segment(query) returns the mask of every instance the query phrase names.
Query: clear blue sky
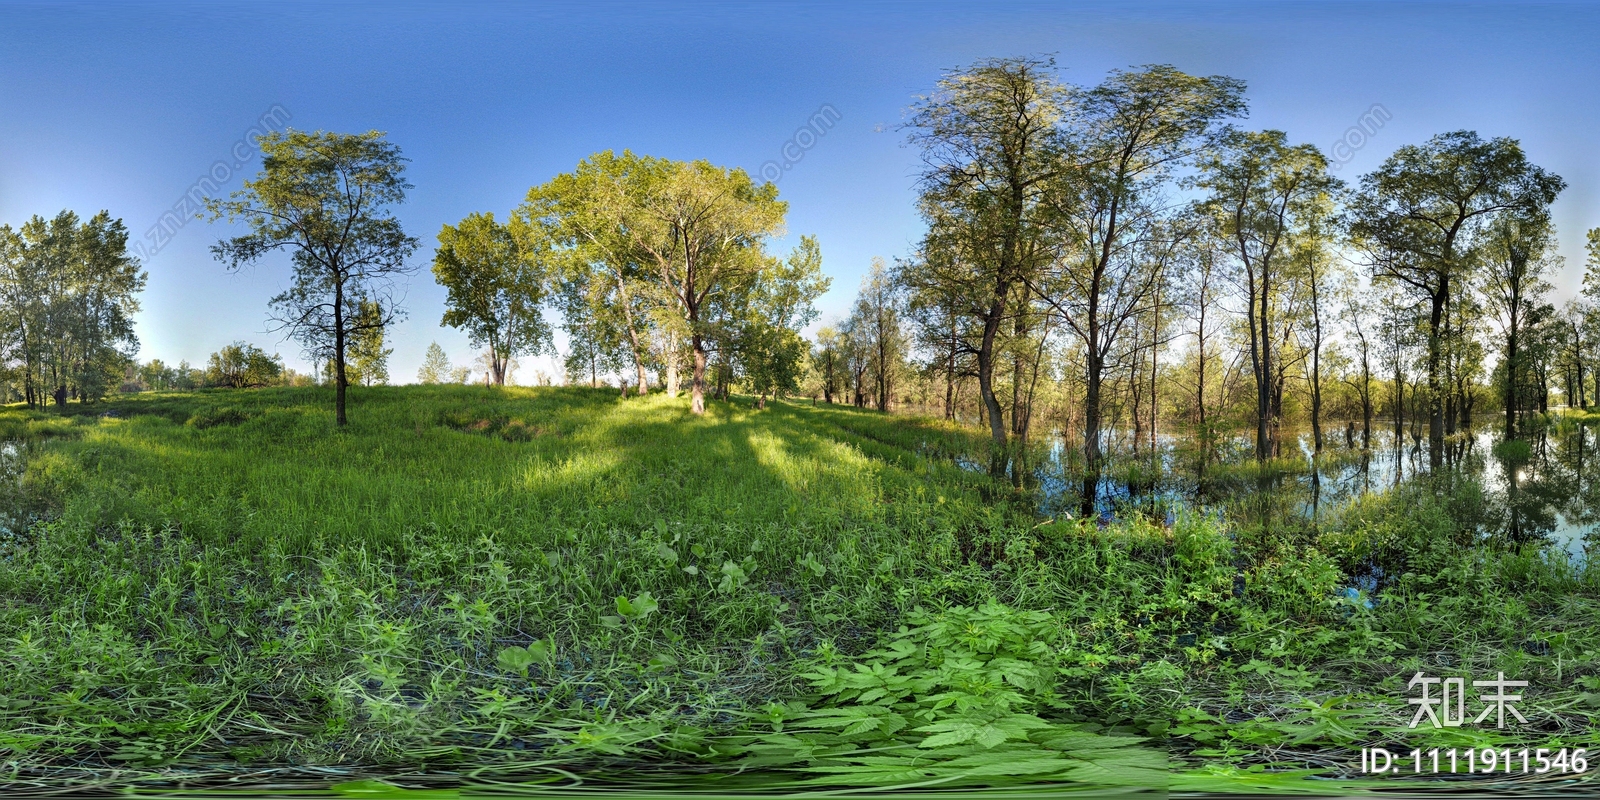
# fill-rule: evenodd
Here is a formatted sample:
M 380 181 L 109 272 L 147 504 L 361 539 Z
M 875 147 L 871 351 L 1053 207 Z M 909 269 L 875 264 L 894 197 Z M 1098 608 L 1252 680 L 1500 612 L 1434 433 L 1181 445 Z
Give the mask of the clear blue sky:
M 817 234 L 834 288 L 821 302 L 825 317 L 844 310 L 872 256 L 904 256 L 920 232 L 911 190 L 916 158 L 897 129 L 905 107 L 946 69 L 996 55 L 1055 54 L 1067 80 L 1092 84 L 1113 68 L 1165 62 L 1192 73 L 1230 75 L 1248 81 L 1252 127 L 1273 127 L 1327 149 L 1370 107 L 1381 103 L 1393 116 L 1339 173 L 1348 179 L 1374 166 L 1395 147 L 1455 128 L 1520 139 L 1534 161 L 1568 179 L 1556 212 L 1568 268 L 1555 282 L 1564 297 L 1580 280 L 1583 230 L 1600 225 L 1595 137 L 1600 128 L 1600 5 L 1574 3 L 1076 3 L 994 5 L 969 3 L 608 5 L 432 4 L 141 3 L 45 4 L 0 2 L 0 221 L 16 225 L 32 214 L 108 209 L 140 237 L 268 110 L 281 104 L 297 129 L 382 130 L 411 158 L 412 193 L 399 216 L 424 243 L 408 293 L 409 319 L 394 332 L 391 374 L 410 381 L 430 340 L 438 340 L 459 364 L 472 356 L 464 335 L 439 326 L 443 295 L 426 270 L 439 226 L 475 211 L 509 212 L 529 189 L 595 151 L 611 148 L 760 169 L 824 103 L 843 117 L 780 181 L 792 235 Z M 146 263 L 150 278 L 138 324 L 142 358 L 198 361 L 228 341 L 243 339 L 276 351 L 303 370 L 297 347 L 265 333 L 265 301 L 287 281 L 283 261 L 231 276 L 207 252 L 230 228 L 193 220 Z

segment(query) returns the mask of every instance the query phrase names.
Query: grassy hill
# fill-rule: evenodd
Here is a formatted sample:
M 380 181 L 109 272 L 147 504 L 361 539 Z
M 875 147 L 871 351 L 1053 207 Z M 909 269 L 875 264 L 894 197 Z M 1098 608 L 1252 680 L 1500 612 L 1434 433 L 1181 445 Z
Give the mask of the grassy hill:
M 1032 501 L 949 458 L 982 451 L 977 434 L 933 420 L 806 404 L 718 404 L 696 419 L 683 398 L 619 398 L 615 390 L 454 387 L 358 388 L 347 430 L 334 430 L 329 391 L 282 389 L 144 395 L 57 413 L 0 410 L 0 438 L 21 443 L 20 479 L 4 481 L 13 520 L 0 548 L 0 747 L 18 785 L 221 779 L 248 770 L 329 782 L 314 766 L 353 776 L 486 767 L 506 776 L 561 769 L 621 774 L 726 775 L 741 765 L 771 785 L 980 785 L 1052 780 L 1140 783 L 1166 779 L 1165 745 L 1185 759 L 1243 765 L 1289 740 L 1345 749 L 1391 726 L 1396 676 L 1420 653 L 1453 650 L 1476 665 L 1559 671 L 1600 657 L 1574 633 L 1596 623 L 1594 577 L 1517 552 L 1467 557 L 1425 543 L 1460 536 L 1432 489 L 1367 505 L 1338 531 L 1238 538 L 1207 514 L 1181 514 L 1170 527 L 1136 518 L 1113 524 L 1036 520 Z M 1353 565 L 1404 545 L 1421 554 L 1376 607 L 1340 589 Z M 1203 780 L 1267 780 L 1222 766 Z M 1544 650 L 1518 648 L 1537 622 Z M 1432 597 L 1426 619 L 1405 598 Z

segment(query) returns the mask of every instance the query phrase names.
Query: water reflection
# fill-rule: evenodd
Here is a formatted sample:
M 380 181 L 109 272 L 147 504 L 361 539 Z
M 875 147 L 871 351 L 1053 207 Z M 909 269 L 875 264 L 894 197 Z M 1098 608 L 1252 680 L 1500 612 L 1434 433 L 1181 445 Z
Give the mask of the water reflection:
M 20 443 L 12 441 L 0 441 L 0 558 L 9 556 L 9 551 L 19 544 L 24 531 L 37 518 L 37 508 L 25 495 L 23 483 L 23 448 Z
M 1310 432 L 1288 433 L 1279 446 L 1281 455 L 1263 470 L 1255 466 L 1249 436 L 1218 437 L 1205 448 L 1194 437 L 1166 434 L 1156 437 L 1154 451 L 1147 440 L 1137 456 L 1125 448 L 1114 449 L 1097 481 L 1083 481 L 1077 444 L 1058 438 L 1037 448 L 1018 466 L 1038 500 L 1041 516 L 1062 518 L 1092 513 L 1105 522 L 1131 510 L 1168 518 L 1176 508 L 1196 506 L 1215 510 L 1232 518 L 1270 525 L 1288 518 L 1314 522 L 1367 493 L 1391 488 L 1433 472 L 1427 439 L 1374 429 L 1369 448 L 1359 448 L 1360 434 L 1347 426 L 1343 435 L 1325 436 L 1326 448 L 1318 455 Z M 1439 469 L 1447 478 L 1476 481 L 1482 487 L 1489 512 L 1481 533 L 1520 542 L 1544 540 L 1579 559 L 1600 540 L 1600 483 L 1595 477 L 1600 456 L 1600 430 L 1561 421 L 1548 430 L 1526 437 L 1527 446 L 1502 444 L 1501 435 L 1487 431 L 1459 435 L 1445 442 Z

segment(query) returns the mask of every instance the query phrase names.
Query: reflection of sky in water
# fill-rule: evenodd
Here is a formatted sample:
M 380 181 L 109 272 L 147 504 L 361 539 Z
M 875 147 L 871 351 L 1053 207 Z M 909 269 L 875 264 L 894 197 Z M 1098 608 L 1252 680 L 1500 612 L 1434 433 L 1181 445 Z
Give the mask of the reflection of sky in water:
M 1492 453 L 1501 436 L 1485 430 L 1446 445 L 1449 466 L 1481 482 L 1494 518 L 1503 526 L 1486 534 L 1512 534 L 1529 540 L 1543 538 L 1575 558 L 1585 558 L 1585 548 L 1600 543 L 1600 487 L 1600 431 L 1569 424 L 1545 435 L 1531 437 L 1533 458 L 1507 472 L 1506 464 Z M 1405 434 L 1396 448 L 1395 432 L 1376 426 L 1368 452 L 1347 448 L 1344 428 L 1326 430 L 1324 455 L 1316 459 L 1310 432 L 1285 433 L 1281 451 L 1303 457 L 1307 470 L 1282 476 L 1275 485 L 1290 499 L 1289 511 L 1307 517 L 1324 514 L 1368 492 L 1386 489 L 1429 471 L 1428 444 Z M 1255 483 L 1214 465 L 1208 469 L 1223 476 L 1200 476 L 1193 441 L 1171 433 L 1157 436 L 1158 473 L 1152 480 L 1148 449 L 1136 460 L 1119 447 L 1108 458 L 1106 472 L 1095 485 L 1095 514 L 1105 521 L 1132 507 L 1170 517 L 1173 509 L 1194 505 L 1221 510 L 1255 494 Z M 1039 514 L 1049 517 L 1075 516 L 1081 511 L 1082 481 L 1074 477 L 1076 448 L 1057 436 L 1044 450 L 1042 463 L 1030 470 L 1040 498 Z M 1225 437 L 1215 447 L 1225 464 L 1249 460 L 1253 434 Z M 962 466 L 983 470 L 976 461 Z M 1111 434 L 1126 441 L 1126 431 Z
M 21 492 L 23 470 L 22 451 L 18 444 L 12 441 L 2 441 L 0 445 L 0 558 L 9 558 L 7 551 L 20 533 L 33 519 L 22 501 Z

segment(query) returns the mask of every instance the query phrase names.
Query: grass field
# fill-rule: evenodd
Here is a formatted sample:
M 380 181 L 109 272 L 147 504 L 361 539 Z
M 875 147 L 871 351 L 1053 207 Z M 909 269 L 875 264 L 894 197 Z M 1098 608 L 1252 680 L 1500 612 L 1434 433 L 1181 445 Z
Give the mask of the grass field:
M 1212 514 L 1181 513 L 1170 526 L 1134 518 L 1109 525 L 1035 519 L 1032 499 L 958 465 L 951 455 L 981 453 L 981 434 L 925 419 L 806 404 L 716 403 L 699 419 L 679 400 L 576 388 L 389 387 L 356 390 L 349 429 L 335 431 L 328 390 L 278 389 L 143 395 L 57 413 L 0 410 L 0 438 L 20 443 L 21 474 L 0 490 L 13 520 L 0 545 L 0 780 L 16 791 L 66 786 L 203 784 L 243 776 L 321 785 L 370 776 L 406 780 L 583 775 L 634 788 L 720 781 L 723 787 L 1024 786 L 1066 782 L 1203 789 L 1307 788 L 1301 769 L 1348 777 L 1360 746 L 1405 737 L 1415 745 L 1590 746 L 1600 705 L 1600 576 L 1531 547 L 1479 543 L 1472 520 L 1493 513 L 1475 486 L 1438 480 L 1365 501 L 1321 529 L 1232 530 Z M 1544 716 L 1527 730 L 1406 730 L 1405 678 L 1453 668 L 1530 678 Z M 1366 589 L 1354 578 L 1378 566 L 1383 577 Z

